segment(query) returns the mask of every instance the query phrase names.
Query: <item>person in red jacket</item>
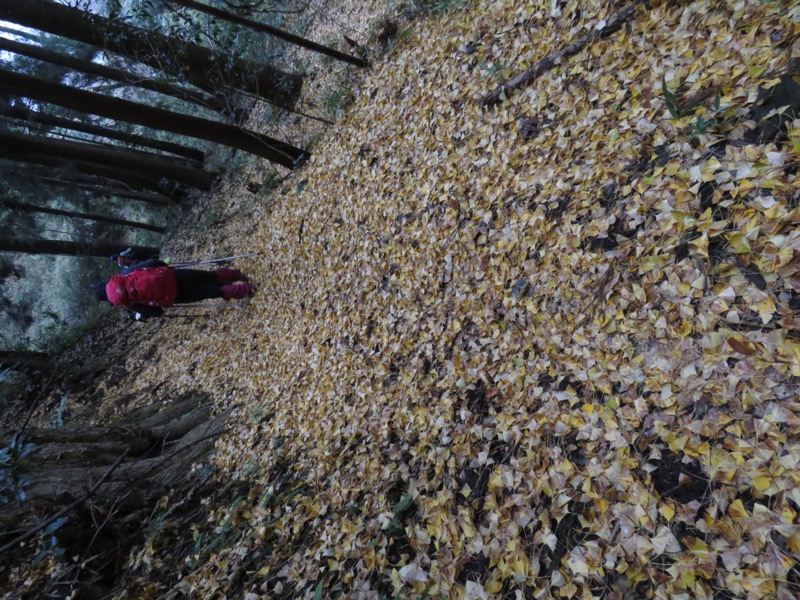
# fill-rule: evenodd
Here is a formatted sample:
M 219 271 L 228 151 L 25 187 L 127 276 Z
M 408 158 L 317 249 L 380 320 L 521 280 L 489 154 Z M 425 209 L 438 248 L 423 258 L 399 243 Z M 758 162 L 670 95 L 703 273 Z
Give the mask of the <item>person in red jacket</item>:
M 196 302 L 211 298 L 242 299 L 253 295 L 255 288 L 249 283 L 244 282 L 247 278 L 240 270 L 225 267 L 210 271 L 191 269 L 173 269 L 161 260 L 151 259 L 137 263 L 127 273 L 115 275 L 106 282 L 97 283 L 93 287 L 97 299 L 125 308 L 133 319 L 139 320 L 162 315 L 165 309 L 176 304 Z

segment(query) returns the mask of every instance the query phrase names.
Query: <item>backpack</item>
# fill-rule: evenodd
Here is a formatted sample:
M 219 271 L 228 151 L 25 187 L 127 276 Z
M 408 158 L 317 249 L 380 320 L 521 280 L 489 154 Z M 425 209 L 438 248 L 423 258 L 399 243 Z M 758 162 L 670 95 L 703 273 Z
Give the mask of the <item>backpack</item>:
M 174 304 L 177 294 L 176 280 L 171 268 L 165 266 L 161 267 L 140 269 L 124 275 L 120 274 L 112 276 L 106 286 L 106 294 L 111 304 L 121 306 L 136 304 L 166 308 Z

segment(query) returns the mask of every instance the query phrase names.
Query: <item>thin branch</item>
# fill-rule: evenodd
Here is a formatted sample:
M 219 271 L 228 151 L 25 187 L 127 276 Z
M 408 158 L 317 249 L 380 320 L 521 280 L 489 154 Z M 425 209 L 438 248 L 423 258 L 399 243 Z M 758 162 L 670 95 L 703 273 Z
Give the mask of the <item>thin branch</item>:
M 87 500 L 91 498 L 117 468 L 128 454 L 130 450 L 129 447 L 120 455 L 114 463 L 98 481 L 87 491 L 85 495 L 71 504 L 61 510 L 57 513 L 0 548 L 0 554 L 13 549 L 21 543 L 31 538 L 51 524 Z
M 619 31 L 624 23 L 633 15 L 637 7 L 643 0 L 636 0 L 616 16 L 601 29 L 596 30 L 562 49 L 547 56 L 521 74 L 497 87 L 483 98 L 481 105 L 485 107 L 497 105 L 512 92 L 530 83 L 559 64 L 562 58 L 576 55 L 580 52 L 589 44 L 597 39 L 603 39 Z
M 312 41 L 284 30 L 213 7 L 194 0 L 166 0 L 167 3 L 174 4 L 211 15 L 216 18 L 237 24 L 255 31 L 271 35 L 288 42 L 350 64 L 363 68 L 369 67 L 370 63 L 365 59 L 351 55 Z

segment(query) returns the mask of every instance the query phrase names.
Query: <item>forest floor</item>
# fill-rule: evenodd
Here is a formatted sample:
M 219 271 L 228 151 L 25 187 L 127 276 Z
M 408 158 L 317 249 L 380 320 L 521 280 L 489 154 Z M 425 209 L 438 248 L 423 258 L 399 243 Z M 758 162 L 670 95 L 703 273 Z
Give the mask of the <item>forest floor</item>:
M 602 35 L 621 9 L 617 2 L 497 2 L 460 5 L 416 21 L 353 89 L 353 105 L 314 145 L 312 158 L 268 195 L 246 192 L 247 183 L 263 178 L 263 166 L 232 174 L 209 218 L 208 207 L 188 219 L 195 237 L 177 236 L 165 253 L 183 259 L 261 252 L 237 263 L 260 287 L 254 299 L 232 308 L 211 308 L 211 317 L 110 325 L 85 342 L 83 352 L 117 339 L 115 365 L 69 408 L 71 418 L 103 422 L 143 404 L 169 401 L 191 390 L 209 392 L 221 410 L 236 407 L 210 465 L 197 465 L 197 477 L 211 477 L 215 485 L 189 519 L 171 511 L 190 500 L 171 497 L 149 526 L 147 543 L 132 552 L 125 576 L 130 597 L 236 597 L 665 598 L 796 597 L 800 592 L 800 342 L 799 121 L 783 117 L 775 100 L 797 86 L 800 5 L 775 1 L 656 2 L 640 5 L 617 33 Z M 562 59 L 494 107 L 481 102 L 496 86 L 589 34 L 598 37 L 574 56 Z

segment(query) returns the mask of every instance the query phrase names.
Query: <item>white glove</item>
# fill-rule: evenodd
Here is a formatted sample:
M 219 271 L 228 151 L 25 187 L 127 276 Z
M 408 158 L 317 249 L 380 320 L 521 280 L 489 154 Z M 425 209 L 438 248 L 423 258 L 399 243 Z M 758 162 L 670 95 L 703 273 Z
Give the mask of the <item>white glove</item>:
M 137 312 L 134 316 L 135 320 L 138 321 L 142 320 L 142 314 Z

